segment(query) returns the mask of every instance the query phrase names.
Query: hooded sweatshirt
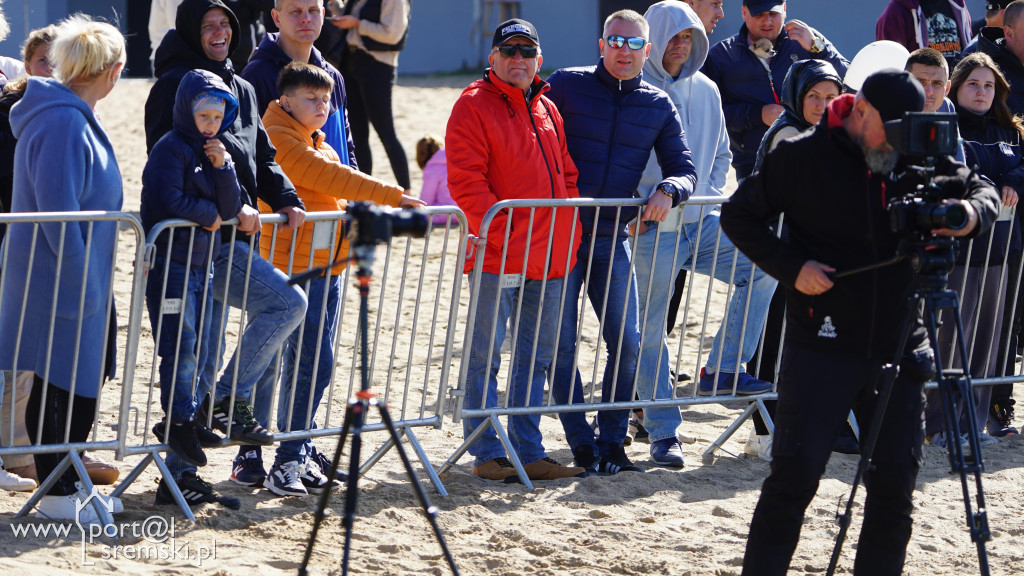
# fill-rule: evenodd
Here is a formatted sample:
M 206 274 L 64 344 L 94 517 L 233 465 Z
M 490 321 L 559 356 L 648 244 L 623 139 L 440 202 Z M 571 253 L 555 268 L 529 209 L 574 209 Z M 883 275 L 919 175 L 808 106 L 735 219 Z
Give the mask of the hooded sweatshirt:
M 876 21 L 876 40 L 888 40 L 896 42 L 904 46 L 910 51 L 929 46 L 928 23 L 921 8 L 920 0 L 891 0 Z M 966 47 L 971 40 L 972 33 L 971 18 L 964 0 L 948 0 L 955 19 L 961 48 Z
M 723 196 L 732 155 L 719 91 L 716 85 L 700 71 L 709 52 L 709 41 L 699 17 L 688 5 L 677 0 L 666 0 L 651 6 L 644 16 L 650 24 L 651 52 L 643 68 L 645 80 L 668 93 L 679 113 L 696 172 L 697 183 L 694 192 L 694 196 Z M 690 54 L 677 78 L 672 76 L 663 67 L 663 58 L 669 39 L 685 29 L 692 29 L 692 46 Z M 674 230 L 678 218 L 681 214 L 684 222 L 691 223 L 700 220 L 701 205 L 683 205 L 674 209 L 658 229 L 662 231 Z M 639 187 L 640 194 L 647 198 L 662 179 L 662 170 L 658 164 L 656 155 L 652 152 Z M 719 211 L 716 204 L 712 212 Z
M 802 60 L 793 64 L 787 74 L 782 88 L 781 99 L 784 111 L 776 120 L 765 134 L 758 150 L 754 169 L 758 171 L 766 157 L 781 139 L 792 137 L 812 126 L 804 117 L 803 100 L 812 87 L 823 81 L 833 81 L 841 92 L 844 84 L 835 69 L 830 63 L 818 60 Z
M 15 341 L 21 339 L 16 368 L 47 375 L 48 381 L 60 388 L 93 399 L 99 392 L 102 364 L 107 357 L 104 347 L 111 295 L 110 286 L 118 226 L 116 222 L 40 223 L 37 238 L 35 226 L 10 224 L 5 242 L 18 249 L 8 250 L 0 301 L 15 305 L 0 306 L 0 370 L 15 369 Z M 10 111 L 12 134 L 17 137 L 12 212 L 54 212 L 119 211 L 122 206 L 122 181 L 110 139 L 87 103 L 55 79 L 29 78 L 24 96 Z M 21 320 L 21 299 L 26 298 L 28 321 Z
M 147 234 L 162 220 L 177 218 L 192 220 L 204 227 L 214 224 L 218 216 L 225 220 L 233 218 L 241 211 L 241 193 L 231 155 L 226 153 L 224 165 L 215 169 L 204 150 L 206 139 L 198 130 L 192 110 L 193 99 L 201 93 L 211 93 L 225 99 L 224 118 L 216 136 L 220 138 L 237 117 L 238 105 L 230 90 L 218 76 L 205 70 L 195 70 L 186 74 L 179 86 L 173 115 L 174 129 L 163 136 L 153 148 L 142 174 L 141 213 L 143 228 Z M 158 254 L 165 255 L 170 241 L 171 257 L 176 262 L 196 268 L 206 267 L 211 240 L 214 254 L 218 253 L 220 236 L 202 228 L 177 227 L 161 234 L 156 243 Z M 189 245 L 191 240 L 192 248 L 190 258 Z
M 252 85 L 235 73 L 230 60 L 216 61 L 206 57 L 200 41 L 200 21 L 209 10 L 217 8 L 227 13 L 232 28 L 231 51 L 236 47 L 239 28 L 236 17 L 221 0 L 186 0 L 178 7 L 176 28 L 167 33 L 157 50 L 154 64 L 157 80 L 151 90 L 145 106 L 145 122 L 147 151 L 151 151 L 156 142 L 173 127 L 173 114 L 178 86 L 189 70 L 200 69 L 214 73 L 222 79 L 238 102 L 238 114 L 232 125 L 220 138 L 233 158 L 239 183 L 243 191 L 242 201 L 253 208 L 257 208 L 257 198 L 262 199 L 276 211 L 289 206 L 302 207 L 294 187 L 274 160 L 276 151 L 270 142 L 260 120 L 257 100 Z M 248 235 L 236 231 L 234 238 L 245 240 Z
M 265 36 L 241 74 L 255 89 L 261 117 L 266 111 L 269 105 L 280 96 L 277 89 L 277 82 L 281 70 L 292 61 L 278 43 L 279 33 L 272 33 Z M 311 52 L 308 64 L 321 68 L 329 74 L 334 82 L 330 105 L 330 116 L 322 129 L 326 141 L 339 156 L 343 164 L 357 168 L 357 164 L 346 111 L 347 96 L 344 82 L 340 73 L 322 57 L 321 53 L 314 47 Z

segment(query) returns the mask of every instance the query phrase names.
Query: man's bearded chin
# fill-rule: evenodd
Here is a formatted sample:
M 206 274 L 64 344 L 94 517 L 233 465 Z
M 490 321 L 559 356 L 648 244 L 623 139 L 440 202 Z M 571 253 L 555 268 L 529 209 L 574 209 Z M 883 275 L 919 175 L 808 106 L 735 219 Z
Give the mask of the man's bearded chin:
M 861 144 L 867 166 L 873 173 L 880 174 L 889 174 L 895 167 L 899 158 L 899 153 L 892 148 L 888 143 L 875 147 L 867 147 Z

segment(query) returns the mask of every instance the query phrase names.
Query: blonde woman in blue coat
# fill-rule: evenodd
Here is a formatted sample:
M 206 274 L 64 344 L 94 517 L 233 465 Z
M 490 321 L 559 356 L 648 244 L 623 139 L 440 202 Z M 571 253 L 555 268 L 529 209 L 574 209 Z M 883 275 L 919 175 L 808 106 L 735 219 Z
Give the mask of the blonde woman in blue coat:
M 16 249 L 8 250 L 0 310 L 0 370 L 34 371 L 35 378 L 26 413 L 27 428 L 34 445 L 85 441 L 92 427 L 101 383 L 109 369 L 106 348 L 111 311 L 110 286 L 117 230 L 116 222 L 71 223 L 62 231 L 62 223 L 28 224 L 11 224 L 5 241 Z M 17 140 L 12 212 L 117 211 L 123 206 L 121 177 L 110 140 L 94 113 L 95 104 L 114 89 L 126 58 L 124 39 L 115 27 L 78 15 L 63 21 L 50 51 L 57 79 L 29 78 L 23 99 L 13 107 L 9 118 Z M 70 467 L 39 502 L 37 515 L 57 519 L 75 519 L 78 474 Z M 39 479 L 43 480 L 57 467 L 65 453 L 34 455 Z M 90 506 L 78 517 L 83 524 L 100 522 Z

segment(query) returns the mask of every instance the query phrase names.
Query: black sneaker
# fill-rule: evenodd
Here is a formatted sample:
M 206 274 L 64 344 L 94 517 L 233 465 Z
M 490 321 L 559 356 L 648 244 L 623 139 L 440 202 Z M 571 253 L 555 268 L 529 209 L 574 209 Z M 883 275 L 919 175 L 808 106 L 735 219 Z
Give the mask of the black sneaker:
M 322 494 L 326 489 L 335 490 L 340 488 L 341 484 L 338 480 L 331 481 L 322 473 L 320 463 L 308 457 L 303 466 L 299 478 L 306 491 L 311 494 Z
M 259 446 L 241 446 L 238 454 L 233 461 L 232 473 L 229 479 L 239 485 L 251 487 L 262 485 L 267 475 L 262 458 L 261 450 Z
M 205 448 L 217 447 L 223 444 L 223 438 L 195 419 L 193 423 L 197 438 L 201 447 Z M 162 444 L 164 441 L 164 430 L 165 424 L 163 420 L 154 425 L 152 429 L 153 433 Z
M 207 458 L 201 447 L 193 422 L 189 421 L 185 422 L 172 422 L 170 426 L 167 441 L 169 447 L 182 459 L 198 467 L 206 466 L 207 462 Z
M 227 434 L 230 421 L 230 439 L 249 444 L 268 445 L 273 443 L 273 435 L 254 419 L 252 406 L 244 400 L 235 401 L 231 412 L 232 405 L 228 396 L 212 407 L 212 418 L 211 423 L 214 428 Z M 205 423 L 209 418 L 209 401 L 202 404 L 197 411 L 199 421 Z M 231 419 L 228 414 L 232 413 Z
M 186 471 L 176 483 L 189 507 L 203 503 L 219 503 L 233 510 L 239 509 L 241 503 L 238 498 L 222 496 L 215 491 L 210 483 L 203 480 L 195 473 Z M 174 504 L 175 502 L 165 479 L 160 484 L 156 492 L 155 503 L 161 505 Z
M 607 454 L 601 457 L 597 467 L 600 473 L 612 475 L 621 472 L 643 472 L 645 471 L 632 463 L 626 454 L 622 446 L 612 446 Z
M 597 473 L 598 457 L 596 447 L 593 445 L 587 444 L 576 447 L 572 451 L 576 466 L 584 468 L 589 473 Z
M 328 473 L 332 464 L 332 459 L 328 457 L 323 453 L 317 450 L 316 446 L 311 446 L 311 451 L 308 457 L 311 461 L 316 462 L 319 467 L 321 472 L 324 476 L 330 478 Z M 336 469 L 334 481 L 339 486 L 348 479 L 348 475 L 340 467 Z

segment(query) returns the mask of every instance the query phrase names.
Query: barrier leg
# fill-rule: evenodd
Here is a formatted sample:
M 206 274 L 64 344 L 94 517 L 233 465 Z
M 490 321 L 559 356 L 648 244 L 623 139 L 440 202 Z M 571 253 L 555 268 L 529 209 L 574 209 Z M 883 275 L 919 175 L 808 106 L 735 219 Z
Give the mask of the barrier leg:
M 69 457 L 65 457 L 53 471 L 40 485 L 37 489 L 14 517 L 16 519 L 26 516 L 35 506 L 39 501 L 53 486 L 60 477 L 72 463 Z
M 175 502 L 186 518 L 192 522 L 196 521 L 193 514 L 176 483 L 171 472 L 162 458 L 158 457 L 156 452 L 149 454 L 160 470 L 162 477 L 166 481 L 172 496 Z
M 368 472 L 370 468 L 378 463 L 383 456 L 395 446 L 395 443 L 393 439 L 389 437 L 386 442 L 379 447 L 362 465 L 359 470 L 360 476 L 364 476 Z M 404 429 L 397 429 L 396 432 L 400 438 L 405 433 Z
M 431 481 L 438 493 L 442 497 L 447 497 L 448 494 L 441 481 L 435 471 L 433 466 L 415 435 L 411 429 L 406 429 L 409 442 L 413 448 L 424 467 Z
M 759 409 L 758 401 L 750 403 L 747 407 L 726 429 L 702 454 L 702 459 L 705 464 L 713 463 L 714 459 L 714 453 L 716 449 L 721 449 L 726 441 L 730 438 L 747 419 L 751 417 L 754 411 Z
M 492 423 L 490 419 L 481 423 L 448 459 L 442 465 L 437 471 L 437 474 L 443 474 L 456 464 L 461 457 L 467 452 L 469 447 L 477 440 Z
M 110 496 L 119 497 L 129 487 L 148 466 L 152 460 L 158 457 L 159 452 L 155 451 L 146 454 L 145 458 L 131 470 L 112 492 Z

